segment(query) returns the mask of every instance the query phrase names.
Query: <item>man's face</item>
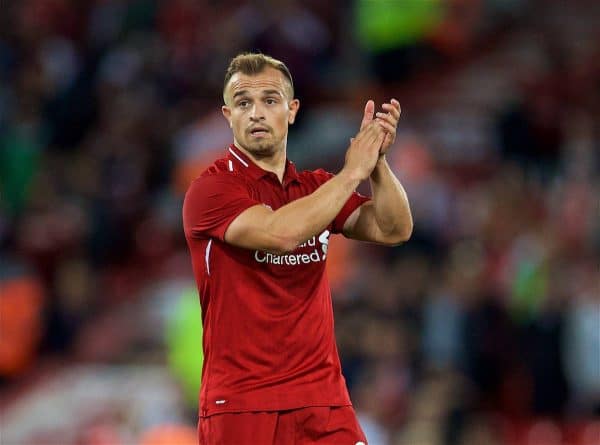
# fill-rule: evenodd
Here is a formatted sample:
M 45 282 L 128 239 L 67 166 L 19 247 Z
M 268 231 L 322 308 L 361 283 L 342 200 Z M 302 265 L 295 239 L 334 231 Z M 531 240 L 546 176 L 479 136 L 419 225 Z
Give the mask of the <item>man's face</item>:
M 222 108 L 223 114 L 228 121 L 233 131 L 235 143 L 257 158 L 269 157 L 286 147 L 288 129 L 288 125 L 293 123 L 299 107 L 299 101 L 290 97 L 290 87 L 286 78 L 279 70 L 268 67 L 263 72 L 250 76 L 239 72 L 233 75 L 225 89 L 225 104 Z

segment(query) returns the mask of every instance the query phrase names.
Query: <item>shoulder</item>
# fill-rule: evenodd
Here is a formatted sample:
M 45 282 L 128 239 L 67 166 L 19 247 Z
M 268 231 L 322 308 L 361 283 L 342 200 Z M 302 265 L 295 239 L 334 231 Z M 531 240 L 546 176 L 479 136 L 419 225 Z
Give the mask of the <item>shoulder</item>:
M 216 175 L 227 175 L 232 173 L 228 167 L 228 158 L 221 158 L 216 160 L 199 175 L 196 179 L 196 181 L 201 179 L 205 177 L 208 177 Z
M 191 183 L 190 188 L 199 185 L 213 183 L 247 183 L 248 181 L 246 177 L 242 175 L 236 170 L 232 171 L 229 167 L 230 161 L 224 157 L 215 161 L 212 165 L 207 168 L 195 179 Z
M 228 167 L 228 159 L 218 159 L 195 179 L 190 184 L 186 193 L 186 200 L 201 195 L 227 194 L 233 191 L 239 191 L 248 190 L 252 187 L 247 178 L 236 171 L 231 171 Z

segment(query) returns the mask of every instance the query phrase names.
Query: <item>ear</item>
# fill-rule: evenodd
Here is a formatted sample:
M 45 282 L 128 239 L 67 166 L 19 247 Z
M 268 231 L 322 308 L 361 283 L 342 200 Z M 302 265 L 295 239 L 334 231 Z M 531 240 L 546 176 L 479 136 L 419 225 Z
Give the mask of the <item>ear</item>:
M 232 128 L 231 114 L 231 110 L 227 105 L 223 105 L 222 108 L 222 113 L 223 115 L 227 120 L 229 124 L 230 128 Z
M 289 102 L 289 111 L 288 122 L 289 124 L 293 124 L 295 120 L 295 118 L 298 112 L 300 107 L 300 103 L 298 99 L 294 99 Z

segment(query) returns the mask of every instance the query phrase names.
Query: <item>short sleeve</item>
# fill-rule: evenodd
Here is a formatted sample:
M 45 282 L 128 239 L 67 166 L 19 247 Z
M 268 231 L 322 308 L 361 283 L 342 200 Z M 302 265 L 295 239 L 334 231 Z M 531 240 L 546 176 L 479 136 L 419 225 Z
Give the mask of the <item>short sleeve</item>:
M 223 241 L 226 230 L 234 219 L 245 210 L 260 203 L 251 197 L 250 189 L 243 179 L 235 175 L 226 174 L 211 174 L 200 177 L 193 182 L 186 193 L 183 206 L 183 223 L 186 236 L 193 238 L 216 238 Z
M 332 226 L 333 233 L 342 233 L 344 225 L 349 216 L 359 207 L 364 203 L 372 199 L 355 191 L 346 202 L 333 221 Z M 334 177 L 333 174 L 321 169 L 320 169 L 313 172 L 320 185 Z

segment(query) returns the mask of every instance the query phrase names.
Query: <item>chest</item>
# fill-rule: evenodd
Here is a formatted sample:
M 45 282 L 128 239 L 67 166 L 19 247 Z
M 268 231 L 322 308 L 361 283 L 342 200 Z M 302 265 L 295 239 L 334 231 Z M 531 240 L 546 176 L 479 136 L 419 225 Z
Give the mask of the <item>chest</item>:
M 257 200 L 275 210 L 287 204 L 310 194 L 314 191 L 314 187 L 312 187 L 308 184 L 302 183 L 295 181 L 288 184 L 279 182 L 274 175 L 273 177 L 266 177 L 253 186 L 252 194 L 253 199 Z

